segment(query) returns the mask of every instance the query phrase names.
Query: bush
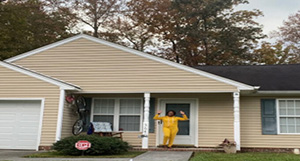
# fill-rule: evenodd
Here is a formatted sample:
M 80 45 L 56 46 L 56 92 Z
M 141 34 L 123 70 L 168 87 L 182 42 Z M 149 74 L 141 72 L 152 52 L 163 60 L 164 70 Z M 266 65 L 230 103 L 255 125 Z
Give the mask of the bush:
M 86 140 L 90 142 L 92 147 L 86 150 L 85 150 L 84 154 L 87 155 L 107 155 L 120 154 L 120 153 L 128 151 L 129 147 L 128 143 L 121 140 L 117 138 L 109 137 L 100 137 L 96 135 L 81 135 L 77 136 L 73 136 L 65 138 L 53 144 L 53 148 L 57 151 L 66 155 L 81 155 L 83 151 L 76 149 L 75 144 L 77 142 L 80 140 Z

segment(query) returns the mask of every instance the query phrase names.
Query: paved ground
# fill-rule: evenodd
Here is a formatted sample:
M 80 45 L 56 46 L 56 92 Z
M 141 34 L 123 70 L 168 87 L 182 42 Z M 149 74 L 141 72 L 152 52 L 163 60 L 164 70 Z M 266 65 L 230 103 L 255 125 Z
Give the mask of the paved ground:
M 37 153 L 36 151 L 12 150 L 0 150 L 0 161 L 72 161 L 70 160 L 75 161 L 130 161 L 131 158 L 22 158 L 22 156 L 28 155 L 30 154 Z M 40 152 L 42 152 L 41 150 Z
M 192 152 L 186 151 L 149 151 L 135 158 L 22 158 L 22 156 L 28 155 L 34 153 L 36 153 L 36 151 L 28 151 L 8 150 L 0 150 L 0 161 L 72 161 L 102 161 L 188 161 L 192 154 Z
M 191 151 L 149 151 L 145 153 L 141 155 L 140 155 L 133 159 L 133 161 L 188 161 L 191 156 L 193 152 Z

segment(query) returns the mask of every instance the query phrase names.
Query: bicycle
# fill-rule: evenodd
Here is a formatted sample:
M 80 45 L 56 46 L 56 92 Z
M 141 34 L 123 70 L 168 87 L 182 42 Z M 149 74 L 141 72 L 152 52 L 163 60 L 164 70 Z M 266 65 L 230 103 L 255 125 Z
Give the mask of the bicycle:
M 73 125 L 72 130 L 73 135 L 78 135 L 83 131 L 86 124 L 85 119 L 86 121 L 86 114 L 88 111 L 86 107 L 86 102 L 83 96 L 77 96 L 75 99 L 75 96 L 69 96 L 66 98 L 68 102 L 76 105 L 77 109 L 77 111 L 76 112 L 79 118 L 80 119 L 77 119 Z

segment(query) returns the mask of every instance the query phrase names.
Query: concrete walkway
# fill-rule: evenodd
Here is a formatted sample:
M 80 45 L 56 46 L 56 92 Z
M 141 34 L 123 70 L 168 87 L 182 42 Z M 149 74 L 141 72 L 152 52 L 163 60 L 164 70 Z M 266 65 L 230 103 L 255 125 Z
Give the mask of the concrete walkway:
M 29 154 L 38 153 L 35 151 L 27 151 L 7 150 L 0 150 L 0 161 L 188 161 L 191 156 L 193 152 L 189 151 L 149 151 L 143 154 L 138 156 L 135 158 L 22 158 L 22 156 L 29 155 Z
M 188 161 L 191 156 L 193 152 L 191 151 L 149 151 L 145 153 L 141 155 L 140 155 L 133 159 L 133 161 Z

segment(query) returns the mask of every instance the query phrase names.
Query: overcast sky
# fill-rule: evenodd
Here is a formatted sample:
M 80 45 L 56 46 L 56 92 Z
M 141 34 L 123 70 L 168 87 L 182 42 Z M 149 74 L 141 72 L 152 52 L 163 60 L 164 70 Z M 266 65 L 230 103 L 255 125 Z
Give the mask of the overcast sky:
M 263 17 L 259 17 L 256 22 L 258 22 L 264 26 L 264 33 L 267 34 L 274 30 L 277 30 L 280 25 L 281 27 L 283 20 L 287 19 L 289 15 L 294 14 L 299 10 L 300 10 L 300 0 L 249 0 L 249 4 L 243 5 L 238 6 L 238 8 L 243 9 L 248 9 L 246 10 L 253 9 L 258 9 L 262 11 L 264 15 Z

